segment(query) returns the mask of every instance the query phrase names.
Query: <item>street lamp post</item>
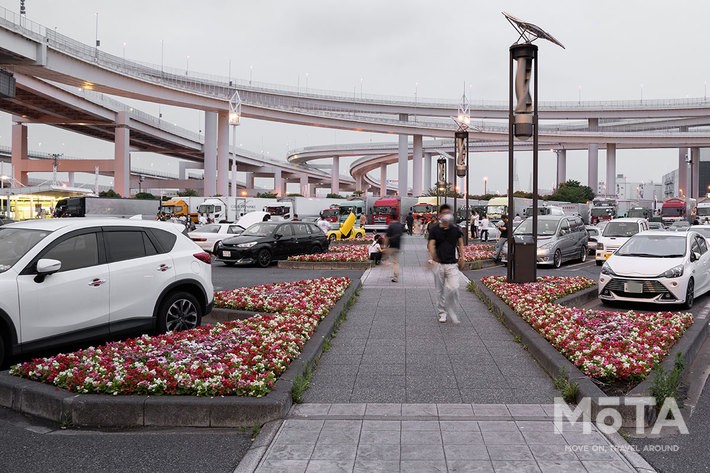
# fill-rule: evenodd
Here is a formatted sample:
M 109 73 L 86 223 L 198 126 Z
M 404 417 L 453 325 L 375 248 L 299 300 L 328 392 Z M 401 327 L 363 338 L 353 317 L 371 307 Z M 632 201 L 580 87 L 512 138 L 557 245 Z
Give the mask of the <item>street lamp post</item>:
M 446 192 L 447 187 L 446 178 L 446 158 L 440 157 L 437 161 L 437 199 L 437 210 L 441 203 L 441 198 L 440 196 L 442 192 Z
M 229 106 L 229 123 L 232 128 L 232 146 L 236 148 L 237 142 L 237 137 L 236 132 L 237 128 L 240 124 L 241 114 L 241 99 L 238 90 L 235 89 L 230 99 Z M 236 173 L 237 169 L 236 160 L 236 149 L 235 149 L 233 155 L 232 174 L 231 179 L 232 177 L 232 196 L 237 197 L 237 188 Z
M 470 126 L 470 106 L 466 97 L 465 88 L 465 83 L 461 103 L 459 107 L 458 114 L 454 120 L 459 128 L 455 133 L 455 176 L 460 177 L 466 177 L 465 191 L 466 195 L 465 206 L 465 223 L 466 221 L 464 242 L 468 246 L 468 239 L 470 219 L 470 211 L 468 205 L 469 169 L 469 142 L 468 129 Z M 456 186 L 456 178 L 454 178 L 454 183 L 453 187 L 454 193 L 454 208 L 455 222 L 458 216 L 457 212 L 458 186 Z
M 522 140 L 533 139 L 532 229 L 532 240 L 520 246 L 520 253 L 516 248 L 514 233 L 508 224 L 507 249 L 508 258 L 507 273 L 507 281 L 514 283 L 536 282 L 536 263 L 538 216 L 538 178 L 539 172 L 538 139 L 538 47 L 531 43 L 540 38 L 547 40 L 564 48 L 562 44 L 539 27 L 531 23 L 523 21 L 508 14 L 502 13 L 519 34 L 518 41 L 509 48 L 509 148 L 508 177 L 508 217 L 515 215 L 514 194 L 514 152 L 515 138 Z M 531 97 L 530 85 L 531 79 L 534 85 Z M 517 101 L 514 107 L 514 94 Z M 514 63 L 517 67 L 514 75 Z
M 488 179 L 485 175 L 483 178 L 484 188 L 484 196 L 487 196 L 487 183 Z

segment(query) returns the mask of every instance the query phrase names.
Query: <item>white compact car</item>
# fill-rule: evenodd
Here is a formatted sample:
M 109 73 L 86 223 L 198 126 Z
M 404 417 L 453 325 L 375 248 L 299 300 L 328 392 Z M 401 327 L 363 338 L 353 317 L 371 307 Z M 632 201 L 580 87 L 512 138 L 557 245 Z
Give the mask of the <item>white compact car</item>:
M 604 303 L 622 301 L 661 304 L 682 304 L 686 309 L 691 308 L 697 296 L 710 290 L 710 255 L 706 239 L 695 231 L 684 232 L 649 231 L 633 236 L 604 263 L 599 279 L 599 298 Z
M 202 317 L 211 311 L 214 293 L 211 277 L 211 258 L 174 226 L 159 222 L 106 219 L 67 218 L 29 221 L 0 226 L 0 365 L 6 356 L 30 352 L 49 347 L 143 331 L 177 331 L 197 327 Z
M 615 251 L 619 248 L 635 234 L 648 230 L 648 223 L 646 219 L 638 218 L 621 218 L 609 221 L 607 225 L 602 229 L 601 235 L 597 237 L 597 242 L 595 252 L 595 257 L 597 266 L 601 266 L 604 262 L 612 256 Z
M 235 223 L 226 224 L 222 223 L 217 224 L 208 224 L 198 228 L 193 231 L 188 233 L 188 237 L 202 249 L 209 252 L 216 253 L 217 243 L 222 241 L 223 239 L 235 236 L 240 234 L 246 229 Z

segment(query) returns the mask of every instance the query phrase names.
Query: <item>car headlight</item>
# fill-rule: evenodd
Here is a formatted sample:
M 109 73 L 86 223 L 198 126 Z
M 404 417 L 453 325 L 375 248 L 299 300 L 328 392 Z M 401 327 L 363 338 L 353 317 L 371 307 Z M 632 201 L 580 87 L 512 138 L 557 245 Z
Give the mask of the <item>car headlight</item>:
M 684 267 L 683 265 L 679 265 L 677 266 L 672 268 L 666 271 L 657 277 L 670 278 L 677 278 L 682 276 L 684 271 Z
M 217 241 L 216 243 L 216 247 L 218 248 L 222 246 L 222 241 Z
M 539 246 L 539 249 L 544 250 L 548 250 L 552 248 L 555 244 L 555 242 L 549 242 Z
M 255 240 L 254 242 L 242 243 L 237 245 L 237 247 L 242 248 L 250 248 L 256 245 L 257 243 Z
M 601 272 L 601 273 L 605 275 L 614 276 L 616 275 L 613 271 L 608 263 L 609 262 L 605 262 L 602 267 Z

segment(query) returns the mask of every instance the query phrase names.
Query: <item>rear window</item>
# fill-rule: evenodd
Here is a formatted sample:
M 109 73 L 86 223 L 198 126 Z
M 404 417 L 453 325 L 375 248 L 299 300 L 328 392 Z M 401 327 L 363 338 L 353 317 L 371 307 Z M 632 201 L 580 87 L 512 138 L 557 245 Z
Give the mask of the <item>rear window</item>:
M 143 231 L 106 231 L 104 234 L 109 262 L 117 262 L 139 258 L 156 253 L 155 249 L 151 242 L 145 237 Z
M 160 253 L 166 253 L 171 252 L 173 248 L 178 237 L 173 233 L 162 230 L 156 229 L 147 229 L 153 240 L 157 245 L 156 250 Z

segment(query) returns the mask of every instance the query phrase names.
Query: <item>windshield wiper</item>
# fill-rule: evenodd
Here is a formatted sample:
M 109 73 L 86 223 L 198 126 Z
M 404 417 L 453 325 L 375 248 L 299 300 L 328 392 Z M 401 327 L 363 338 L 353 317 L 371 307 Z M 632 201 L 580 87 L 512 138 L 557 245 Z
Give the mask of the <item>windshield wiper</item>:
M 629 256 L 642 257 L 663 258 L 672 258 L 681 257 L 684 255 L 674 255 L 676 254 L 668 255 L 664 255 L 645 253 L 616 253 L 620 256 Z

